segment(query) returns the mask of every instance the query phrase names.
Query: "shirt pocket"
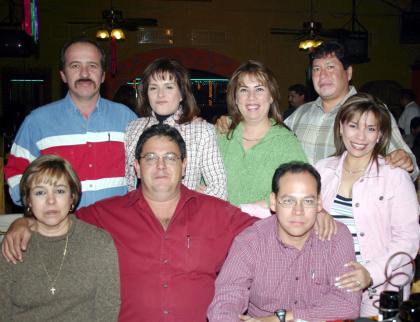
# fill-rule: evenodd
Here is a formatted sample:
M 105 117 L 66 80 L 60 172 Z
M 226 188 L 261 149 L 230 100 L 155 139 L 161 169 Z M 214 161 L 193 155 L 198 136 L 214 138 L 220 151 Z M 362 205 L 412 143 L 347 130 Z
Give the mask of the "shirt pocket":
M 186 250 L 185 254 L 186 270 L 191 273 L 199 272 L 197 273 L 215 274 L 220 266 L 221 266 L 226 255 L 223 251 L 224 247 L 219 243 L 217 238 L 204 237 L 200 237 L 191 235 L 186 237 Z
M 312 301 L 312 303 L 316 303 L 320 302 L 325 295 L 327 295 L 330 290 L 330 287 L 329 282 L 326 277 L 322 276 L 317 276 L 315 275 L 312 279 L 312 276 L 309 283 L 310 285 L 310 289 Z

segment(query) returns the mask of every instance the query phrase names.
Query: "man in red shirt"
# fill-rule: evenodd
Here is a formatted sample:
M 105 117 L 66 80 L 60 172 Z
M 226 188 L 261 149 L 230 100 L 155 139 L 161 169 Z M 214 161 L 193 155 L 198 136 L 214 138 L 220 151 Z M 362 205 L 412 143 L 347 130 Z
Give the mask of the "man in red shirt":
M 186 167 L 186 150 L 185 143 L 176 129 L 164 124 L 150 127 L 140 137 L 136 150 L 136 159 L 135 168 L 141 183 L 140 187 L 124 196 L 107 199 L 80 210 L 75 214 L 81 219 L 106 230 L 112 235 L 118 250 L 121 280 L 121 307 L 119 321 L 156 321 L 205 322 L 207 309 L 214 295 L 214 282 L 227 254 L 232 241 L 237 234 L 257 220 L 224 201 L 189 190 L 180 183 Z M 5 247 L 6 243 L 2 246 L 4 254 L 11 258 L 21 258 L 20 250 Z M 27 218 L 20 222 L 27 228 Z M 27 243 L 28 235 L 23 244 Z

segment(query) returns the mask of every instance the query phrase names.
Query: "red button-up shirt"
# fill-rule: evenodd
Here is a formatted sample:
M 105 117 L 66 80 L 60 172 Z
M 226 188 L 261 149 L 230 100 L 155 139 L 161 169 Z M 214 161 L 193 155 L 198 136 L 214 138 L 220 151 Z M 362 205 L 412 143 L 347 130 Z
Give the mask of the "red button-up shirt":
M 214 282 L 227 254 L 233 239 L 237 234 L 257 220 L 224 201 L 189 190 L 182 186 L 180 200 L 167 230 L 165 231 L 147 203 L 140 188 L 124 196 L 108 199 L 78 211 L 78 218 L 107 230 L 113 236 L 119 255 L 121 282 L 121 298 L 122 302 L 119 321 L 135 321 L 202 322 L 206 321 L 206 312 L 214 294 Z

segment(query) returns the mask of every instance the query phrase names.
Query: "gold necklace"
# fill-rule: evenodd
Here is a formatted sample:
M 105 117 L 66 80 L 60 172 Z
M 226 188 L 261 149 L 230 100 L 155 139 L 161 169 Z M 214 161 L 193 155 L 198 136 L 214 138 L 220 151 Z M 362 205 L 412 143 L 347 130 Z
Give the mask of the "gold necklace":
M 263 137 L 258 138 L 254 139 L 250 139 L 243 136 L 242 135 L 242 139 L 246 141 L 258 141 L 262 139 Z
M 361 169 L 355 170 L 350 170 L 345 167 L 343 163 L 343 167 L 345 171 L 351 175 L 354 174 L 362 172 L 367 168 L 365 167 Z
M 43 261 L 41 259 L 41 263 L 44 270 L 47 276 L 48 280 L 48 281 L 51 286 L 49 290 L 52 295 L 55 295 L 56 289 L 54 286 L 61 272 L 63 266 L 64 260 L 66 256 L 68 244 L 69 237 L 69 233 L 67 233 L 65 245 L 59 269 L 54 279 L 52 279 Z M 38 241 L 37 242 L 38 251 L 40 251 L 40 249 Z

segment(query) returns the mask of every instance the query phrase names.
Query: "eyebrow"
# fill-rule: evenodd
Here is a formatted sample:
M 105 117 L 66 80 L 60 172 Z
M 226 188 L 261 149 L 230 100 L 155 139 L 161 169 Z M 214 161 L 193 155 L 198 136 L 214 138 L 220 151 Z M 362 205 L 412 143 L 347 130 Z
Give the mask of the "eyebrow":
M 239 85 L 239 88 L 244 87 L 248 88 L 251 87 L 255 87 L 253 88 L 258 87 L 266 87 L 266 85 L 262 84 L 258 84 L 253 86 L 249 86 L 244 84 Z

